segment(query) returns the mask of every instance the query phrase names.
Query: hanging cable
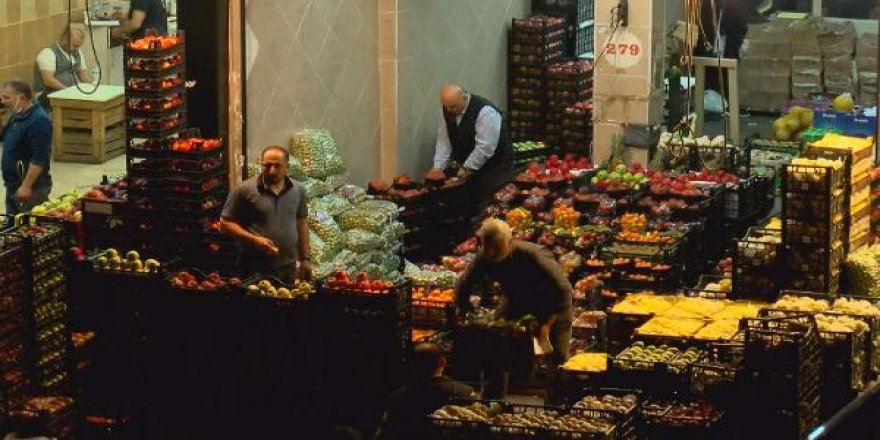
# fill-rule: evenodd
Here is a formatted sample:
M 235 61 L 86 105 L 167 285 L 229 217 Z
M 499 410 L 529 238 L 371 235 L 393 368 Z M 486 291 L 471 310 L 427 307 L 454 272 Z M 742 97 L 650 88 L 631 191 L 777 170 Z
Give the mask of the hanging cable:
M 72 53 L 69 59 L 73 73 L 74 84 L 78 91 L 85 95 L 91 95 L 97 92 L 103 77 L 103 70 L 98 57 L 94 40 L 92 20 L 90 9 L 91 0 L 85 0 L 86 25 L 88 30 L 88 35 L 98 71 L 98 76 L 95 80 L 94 88 L 90 91 L 86 91 L 81 87 L 77 73 L 77 66 L 74 65 L 74 57 Z M 72 32 L 71 28 L 72 22 L 72 0 L 68 0 L 67 21 L 68 30 Z M 70 44 L 70 40 L 71 36 L 69 32 L 68 39 L 68 47 Z M 83 60 L 79 60 L 81 65 Z

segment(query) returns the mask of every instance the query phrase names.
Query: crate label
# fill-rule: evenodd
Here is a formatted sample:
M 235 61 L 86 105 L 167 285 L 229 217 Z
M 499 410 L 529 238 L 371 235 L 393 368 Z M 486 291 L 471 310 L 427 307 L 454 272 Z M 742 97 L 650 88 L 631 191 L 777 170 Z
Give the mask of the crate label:
M 642 41 L 634 34 L 626 30 L 622 30 L 614 33 L 609 40 L 605 41 L 603 53 L 600 56 L 616 68 L 625 69 L 633 67 L 641 61 L 644 56 L 645 51 Z
M 83 211 L 87 213 L 99 214 L 104 215 L 113 215 L 113 208 L 111 203 L 93 202 L 87 201 L 89 200 L 84 200 L 83 207 Z

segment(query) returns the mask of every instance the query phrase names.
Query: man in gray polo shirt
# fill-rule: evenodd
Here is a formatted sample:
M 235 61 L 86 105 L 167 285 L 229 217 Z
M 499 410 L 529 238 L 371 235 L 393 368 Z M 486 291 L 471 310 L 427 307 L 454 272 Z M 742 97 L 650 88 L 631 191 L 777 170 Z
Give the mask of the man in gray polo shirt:
M 245 276 L 257 272 L 278 277 L 282 280 L 289 282 L 298 276 L 310 280 L 312 273 L 309 257 L 309 240 L 305 191 L 303 186 L 287 177 L 289 154 L 283 147 L 271 146 L 264 149 L 261 155 L 261 173 L 243 182 L 231 191 L 222 212 L 220 220 L 222 231 L 239 242 L 239 266 Z

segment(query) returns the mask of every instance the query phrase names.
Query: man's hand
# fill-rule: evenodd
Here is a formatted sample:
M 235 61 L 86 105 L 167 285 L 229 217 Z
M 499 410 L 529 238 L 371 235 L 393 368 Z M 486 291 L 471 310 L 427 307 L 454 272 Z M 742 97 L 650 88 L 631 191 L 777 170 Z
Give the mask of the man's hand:
M 120 10 L 116 10 L 112 15 L 113 18 L 117 20 L 122 21 L 125 19 L 125 14 Z
M 298 275 L 301 280 L 310 281 L 313 279 L 314 274 L 309 260 L 302 260 L 299 262 Z
M 32 190 L 30 186 L 22 184 L 16 191 L 15 195 L 15 199 L 21 203 L 26 203 L 30 201 L 33 196 Z
M 457 176 L 459 178 L 464 179 L 470 176 L 471 175 L 471 171 L 464 167 L 460 167 L 458 171 Z
M 256 236 L 253 241 L 253 245 L 265 254 L 269 256 L 276 256 L 279 252 L 278 248 L 273 241 L 265 237 Z
M 549 340 L 551 325 L 549 324 L 545 324 L 538 327 L 535 337 L 540 341 Z

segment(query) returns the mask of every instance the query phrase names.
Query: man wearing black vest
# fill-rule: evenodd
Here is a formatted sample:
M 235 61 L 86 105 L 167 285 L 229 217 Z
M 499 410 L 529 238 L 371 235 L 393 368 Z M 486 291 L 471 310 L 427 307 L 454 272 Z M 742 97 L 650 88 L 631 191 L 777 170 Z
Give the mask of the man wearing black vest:
M 439 125 L 434 160 L 434 168 L 440 170 L 451 169 L 458 177 L 467 178 L 475 188 L 475 194 L 480 205 L 487 203 L 494 191 L 508 180 L 512 174 L 512 165 L 507 138 L 503 128 L 501 112 L 495 105 L 483 98 L 472 94 L 457 85 L 445 85 L 440 92 L 440 99 L 443 109 L 442 117 Z

